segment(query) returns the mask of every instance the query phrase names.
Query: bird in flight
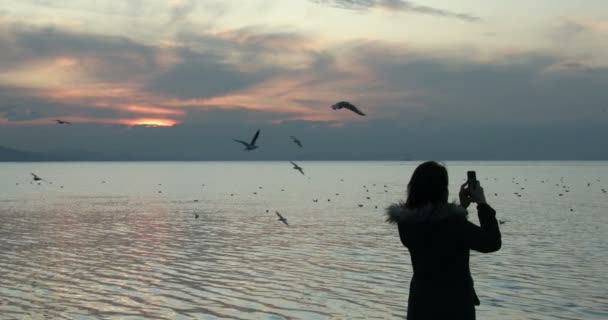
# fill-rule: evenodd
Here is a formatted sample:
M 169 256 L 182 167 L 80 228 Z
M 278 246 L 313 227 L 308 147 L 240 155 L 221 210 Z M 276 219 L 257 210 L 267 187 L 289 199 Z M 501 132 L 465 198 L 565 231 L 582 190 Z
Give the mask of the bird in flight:
M 343 109 L 344 108 L 349 110 L 362 116 L 364 116 L 366 115 L 357 108 L 357 107 L 350 103 L 346 101 L 341 101 L 331 106 L 332 109 L 335 110 Z
M 285 218 L 277 211 L 275 211 L 275 212 L 278 217 L 277 221 L 278 220 L 282 222 L 287 226 L 289 226 L 289 225 L 286 218 Z
M 31 173 L 32 176 L 34 181 L 42 181 L 49 182 L 46 180 L 41 178 L 37 175 L 33 173 Z
M 258 147 L 255 143 L 259 136 L 260 130 L 258 129 L 255 134 L 250 143 L 241 140 L 233 139 L 235 141 L 244 145 L 246 151 L 250 151 L 258 148 L 259 146 Z
M 57 119 L 58 120 L 54 120 L 58 123 L 57 124 L 63 125 L 61 124 L 71 124 L 69 125 L 73 124 L 70 122 Z
M 293 165 L 293 169 L 297 170 L 303 175 L 305 175 L 303 169 L 304 168 L 302 168 L 298 165 L 292 161 L 289 162 Z
M 296 138 L 297 137 L 292 136 L 290 137 L 295 144 L 298 145 L 299 148 L 302 148 L 302 144 L 301 141 Z

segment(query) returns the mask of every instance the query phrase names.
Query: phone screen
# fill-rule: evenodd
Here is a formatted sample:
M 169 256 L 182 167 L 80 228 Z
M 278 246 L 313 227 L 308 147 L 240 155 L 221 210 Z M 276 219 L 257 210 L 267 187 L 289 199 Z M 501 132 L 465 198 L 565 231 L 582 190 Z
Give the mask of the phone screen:
M 474 187 L 476 184 L 477 179 L 476 178 L 476 172 L 474 171 L 468 171 L 467 174 L 467 181 L 469 185 L 470 188 Z

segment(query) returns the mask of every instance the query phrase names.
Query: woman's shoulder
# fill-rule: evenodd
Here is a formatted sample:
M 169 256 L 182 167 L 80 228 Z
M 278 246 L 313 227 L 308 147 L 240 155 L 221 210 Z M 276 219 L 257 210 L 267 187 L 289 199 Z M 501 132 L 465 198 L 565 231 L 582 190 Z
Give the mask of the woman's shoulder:
M 461 206 L 454 203 L 448 203 L 440 206 L 430 205 L 418 208 L 409 208 L 405 207 L 404 203 L 397 203 L 389 206 L 386 210 L 386 222 L 393 224 L 405 224 L 409 225 L 424 224 L 435 224 L 449 222 L 453 222 L 466 221 L 468 213 L 466 209 Z

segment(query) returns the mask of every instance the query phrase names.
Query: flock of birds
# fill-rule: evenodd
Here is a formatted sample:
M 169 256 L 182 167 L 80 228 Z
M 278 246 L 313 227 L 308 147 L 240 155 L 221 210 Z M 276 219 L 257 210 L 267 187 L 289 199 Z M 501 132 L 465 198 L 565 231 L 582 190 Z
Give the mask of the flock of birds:
M 257 142 L 260 135 L 260 131 L 259 128 L 249 142 L 237 139 L 232 139 L 236 142 L 241 144 L 245 147 L 244 151 L 252 151 L 259 148 Z M 333 110 L 347 109 L 361 116 L 366 116 L 356 106 L 346 101 L 341 101 L 331 106 Z M 560 181 L 554 185 L 560 188 L 557 196 L 561 197 L 570 192 L 570 187 L 564 183 L 564 177 L 560 177 Z M 526 189 L 520 185 L 520 182 L 513 178 L 511 182 L 520 190 L 513 193 L 516 197 L 520 198 L 524 195 L 521 192 Z M 304 169 L 296 163 L 290 160 L 290 164 L 294 167 L 292 168 L 305 176 Z M 33 173 L 31 173 L 34 182 L 40 184 L 40 182 L 46 182 L 52 184 L 52 182 L 48 181 Z M 289 226 L 287 219 L 277 211 L 275 211 L 278 220 L 287 226 Z M 303 146 L 302 142 L 294 136 L 290 136 L 290 140 L 300 148 L 304 147 Z M 58 119 L 56 121 L 58 125 L 71 125 L 71 122 Z M 540 180 L 541 185 L 550 182 L 547 180 Z M 600 190 L 605 194 L 608 192 L 604 187 Z M 506 220 L 499 220 L 500 225 L 507 222 Z M 591 182 L 587 182 L 587 187 L 591 187 Z M 313 202 L 317 203 L 320 199 L 313 199 Z M 368 187 L 364 185 L 366 192 L 369 192 Z M 198 219 L 198 214 L 194 214 L 194 218 Z M 359 204 L 358 207 L 363 207 L 363 204 Z M 494 193 L 494 196 L 498 196 L 498 193 Z M 598 178 L 596 182 L 601 182 Z M 574 211 L 571 207 L 569 211 Z M 366 199 L 370 200 L 369 195 Z M 326 200 L 330 202 L 331 198 Z M 388 187 L 384 184 L 385 189 Z M 254 195 L 258 194 L 254 191 Z M 230 196 L 234 196 L 233 192 Z M 336 193 L 336 197 L 340 194 Z M 379 206 L 375 206 L 376 210 Z M 340 181 L 344 181 L 342 178 Z M 388 192 L 388 190 L 383 191 Z M 162 191 L 157 192 L 162 193 Z
M 356 106 L 349 102 L 345 101 L 341 101 L 334 104 L 330 107 L 334 110 L 346 109 L 351 111 L 361 116 L 365 116 L 365 114 L 356 107 Z M 260 147 L 256 143 L 258 139 L 260 134 L 259 128 L 249 142 L 237 139 L 232 140 L 241 144 L 245 147 L 244 151 L 251 151 L 256 149 Z M 293 169 L 299 171 L 303 175 L 305 175 L 303 168 L 291 160 L 290 162 L 293 166 Z M 287 219 L 282 216 L 278 211 L 274 211 L 278 218 L 277 220 L 283 222 L 287 227 L 288 225 Z M 302 142 L 294 136 L 290 136 L 291 140 L 300 148 L 304 147 L 303 146 Z M 195 218 L 199 218 L 196 215 Z
M 375 188 L 375 192 L 380 193 L 383 189 L 384 193 L 389 193 L 389 186 L 385 184 L 384 185 L 373 184 L 369 185 L 363 185 L 362 188 L 366 193 L 370 193 L 370 188 L 373 194 Z M 31 172 L 32 179 L 31 184 L 35 183 L 39 185 L 43 182 L 50 184 L 53 184 L 53 182 L 43 178 L 36 174 Z M 287 226 L 289 226 L 288 220 L 279 212 L 275 211 L 277 217 L 277 221 L 281 222 Z M 299 171 L 303 174 L 303 169 L 293 162 L 291 162 L 294 166 Z M 319 203 L 320 198 L 313 198 L 312 201 L 314 203 Z M 196 219 L 200 218 L 198 213 L 193 213 L 194 218 Z M 372 199 L 369 195 L 364 198 L 368 201 L 372 201 Z M 357 207 L 362 208 L 366 205 L 359 203 Z M 258 194 L 257 190 L 251 193 L 255 196 L 259 195 Z M 334 196 L 338 197 L 342 194 L 336 192 Z M 229 196 L 233 197 L 237 194 L 234 193 L 230 193 Z M 346 182 L 342 177 L 338 182 Z M 106 184 L 106 180 L 102 180 L 100 184 Z M 327 198 L 327 202 L 331 202 L 333 200 L 331 198 Z M 158 182 L 157 186 L 161 187 L 163 184 Z M 375 210 L 379 208 L 378 205 L 374 205 Z M 260 190 L 264 188 L 261 186 L 256 187 Z M 160 190 L 156 191 L 160 194 L 164 193 Z M 270 210 L 266 208 L 266 213 L 270 213 Z M 287 191 L 284 189 L 280 189 L 281 192 Z M 199 200 L 193 200 L 193 202 L 199 202 Z M 64 185 L 59 187 L 63 189 Z M 204 187 L 207 185 L 203 184 L 202 186 Z
M 558 197 L 562 197 L 571 191 L 571 186 L 565 182 L 564 177 L 561 177 L 557 183 L 548 181 L 549 179 L 536 181 L 539 183 L 550 186 L 552 183 L 557 188 L 556 192 Z M 519 180 L 515 178 L 512 178 L 510 187 L 515 189 L 513 195 L 518 198 L 522 198 L 526 189 L 522 184 L 528 184 L 528 179 Z M 373 193 L 379 194 L 383 189 L 384 193 L 389 193 L 389 186 L 385 184 L 383 185 L 371 184 L 371 185 L 362 185 L 364 191 L 369 194 L 371 189 Z M 42 181 L 51 184 L 53 183 L 41 177 L 34 173 L 30 173 L 33 179 L 32 183 L 36 183 L 40 185 Z M 276 219 L 286 226 L 289 226 L 288 220 L 279 212 L 275 210 Z M 586 187 L 588 188 L 599 185 L 602 181 L 596 178 L 595 182 L 586 182 Z M 293 162 L 291 162 L 295 169 L 304 174 L 303 169 Z M 498 219 L 499 224 L 505 224 L 509 220 Z M 490 178 L 487 177 L 483 180 L 491 180 L 498 181 L 498 177 Z M 604 194 L 608 193 L 605 187 L 598 189 Z M 313 203 L 319 203 L 320 198 L 312 198 Z M 194 213 L 194 218 L 198 219 L 200 214 Z M 366 196 L 367 201 L 372 201 L 371 196 Z M 356 205 L 360 208 L 365 206 L 361 203 Z M 258 191 L 263 189 L 263 186 L 258 186 Z M 500 196 L 496 192 L 492 194 L 496 197 Z M 257 196 L 259 192 L 255 191 L 252 194 Z M 335 193 L 336 198 L 340 196 L 340 193 Z M 331 202 L 332 198 L 327 198 L 327 202 Z M 270 213 L 270 210 L 266 208 L 266 213 Z M 235 196 L 235 193 L 230 193 L 230 196 Z M 378 210 L 378 204 L 373 207 Z M 570 208 L 569 211 L 573 212 L 574 208 Z M 102 184 L 107 183 L 103 179 Z M 160 189 L 157 193 L 163 193 Z M 344 182 L 343 178 L 338 181 Z M 158 186 L 163 186 L 159 182 Z M 282 193 L 286 189 L 281 189 Z M 194 202 L 198 202 L 200 200 L 194 200 Z M 202 187 L 206 187 L 204 183 Z
M 562 197 L 567 193 L 571 191 L 570 185 L 566 184 L 563 176 L 559 178 L 559 182 L 554 184 L 555 187 L 558 187 L 557 196 Z M 511 182 L 515 188 L 520 191 L 514 191 L 512 194 L 518 198 L 522 198 L 523 192 L 526 188 L 522 186 L 520 182 L 513 177 Z M 544 179 L 539 181 L 542 184 L 548 184 L 550 183 L 548 179 Z M 607 194 L 608 190 L 605 188 L 600 188 L 600 190 L 603 194 Z M 587 182 L 585 187 L 589 188 L 592 186 L 593 182 Z M 507 222 L 506 220 L 499 220 L 499 224 L 503 224 Z M 601 183 L 601 179 L 596 179 L 594 182 Z M 523 179 L 523 183 L 529 182 L 527 178 Z M 570 213 L 574 211 L 573 208 L 569 208 Z M 499 196 L 499 193 L 494 193 L 494 196 Z M 494 180 L 498 180 L 495 177 Z
M 347 101 L 341 101 L 331 105 L 331 109 L 336 110 L 344 109 L 349 110 L 361 116 L 366 116 L 358 107 Z M 245 151 L 252 151 L 259 148 L 257 143 L 260 133 L 259 128 L 249 142 L 237 139 L 232 140 L 245 146 Z M 293 161 L 289 161 L 293 165 L 293 169 L 296 170 L 305 176 L 304 169 Z M 281 215 L 278 211 L 274 211 L 278 218 L 277 220 L 282 222 L 287 226 L 289 226 L 286 218 Z M 34 182 L 40 183 L 42 181 L 53 184 L 33 173 L 32 174 Z M 294 136 L 290 136 L 291 140 L 301 149 L 303 146 L 302 142 Z M 71 125 L 71 122 L 59 119 L 56 119 L 55 122 L 60 125 Z M 198 214 L 194 214 L 195 219 L 198 219 Z M 318 202 L 317 198 L 314 202 Z M 161 193 L 163 192 L 159 191 L 157 192 Z M 232 197 L 235 194 L 231 194 Z M 364 205 L 358 205 L 361 207 Z

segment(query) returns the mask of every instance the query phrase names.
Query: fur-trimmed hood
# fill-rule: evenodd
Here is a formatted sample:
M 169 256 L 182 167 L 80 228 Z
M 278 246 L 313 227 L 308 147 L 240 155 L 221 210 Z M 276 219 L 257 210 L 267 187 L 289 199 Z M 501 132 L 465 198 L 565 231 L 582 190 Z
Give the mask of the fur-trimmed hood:
M 468 211 L 461 206 L 454 203 L 450 203 L 440 206 L 428 205 L 424 207 L 415 209 L 409 209 L 405 207 L 404 203 L 391 204 L 386 210 L 387 222 L 393 224 L 400 223 L 415 224 L 427 222 L 432 223 L 442 222 L 451 219 L 467 219 Z

